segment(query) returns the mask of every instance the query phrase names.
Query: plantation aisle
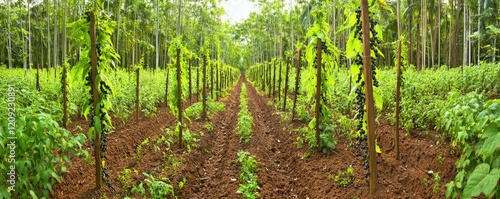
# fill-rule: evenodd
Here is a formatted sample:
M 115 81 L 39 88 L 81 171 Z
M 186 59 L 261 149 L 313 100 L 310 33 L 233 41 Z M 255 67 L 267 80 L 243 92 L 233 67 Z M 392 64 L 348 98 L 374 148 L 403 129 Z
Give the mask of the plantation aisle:
M 257 94 L 256 90 L 245 78 L 245 84 L 247 88 L 248 94 L 249 109 L 254 119 L 254 125 L 252 129 L 252 137 L 246 149 L 252 154 L 256 156 L 260 164 L 260 169 L 258 181 L 261 188 L 260 191 L 261 198 L 296 198 L 304 188 L 297 185 L 297 181 L 306 181 L 309 179 L 304 179 L 298 169 L 302 167 L 302 163 L 296 153 L 296 146 L 294 145 L 295 137 L 287 131 L 283 130 L 284 125 L 280 123 L 280 116 L 276 115 L 276 110 L 272 107 L 267 105 L 267 100 L 261 96 Z
M 179 193 L 179 198 L 241 198 L 236 192 L 238 188 L 238 183 L 237 179 L 240 171 L 240 167 L 235 162 L 238 150 L 240 149 L 239 137 L 234 133 L 237 126 L 237 121 L 239 109 L 239 103 L 242 79 L 241 78 L 230 93 L 230 97 L 225 103 L 225 111 L 220 112 L 210 119 L 213 122 L 214 128 L 212 132 L 207 132 L 204 128 L 205 134 L 201 139 L 198 147 L 193 152 L 186 156 L 185 168 L 181 172 L 182 177 L 186 177 L 189 181 L 185 185 L 184 189 Z

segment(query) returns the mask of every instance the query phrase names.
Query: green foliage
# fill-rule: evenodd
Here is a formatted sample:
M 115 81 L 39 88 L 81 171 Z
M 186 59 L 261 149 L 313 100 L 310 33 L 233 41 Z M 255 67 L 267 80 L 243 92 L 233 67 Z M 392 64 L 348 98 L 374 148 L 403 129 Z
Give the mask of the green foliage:
M 207 124 L 203 126 L 208 132 L 213 132 L 214 128 L 214 124 L 211 122 L 207 123 Z
M 309 145 L 309 149 L 313 150 L 313 149 L 317 147 L 317 142 L 315 136 L 315 119 L 312 119 L 308 126 L 303 127 L 295 130 L 297 132 L 301 134 L 296 138 L 296 143 L 298 147 L 298 148 L 302 148 L 303 144 L 307 142 Z M 323 153 L 328 153 L 334 150 L 335 150 L 336 141 L 335 140 L 332 133 L 333 131 L 333 127 L 329 126 L 328 126 L 321 131 L 324 132 L 320 134 L 320 146 L 318 146 L 322 149 Z M 321 128 L 323 126 L 320 126 L 320 130 Z
M 129 194 L 134 184 L 131 180 L 131 176 L 134 172 L 137 176 L 138 175 L 138 171 L 135 169 L 130 169 L 124 168 L 124 170 L 123 171 L 118 173 L 118 179 L 120 183 L 121 187 L 122 187 L 126 194 Z
M 252 131 L 253 119 L 250 112 L 248 108 L 248 101 L 246 87 L 244 83 L 243 83 L 241 87 L 240 98 L 240 111 L 238 114 L 238 122 L 237 133 L 240 137 L 240 142 L 242 141 L 246 143 L 250 141 Z
M 202 134 L 204 133 L 194 133 L 190 132 L 190 130 L 186 128 L 186 129 L 183 130 L 183 143 L 189 153 L 193 147 L 198 147 L 197 142 L 199 142 L 199 137 L 204 135 Z M 174 138 L 179 139 L 179 130 L 178 125 L 175 130 L 176 131 L 171 131 L 171 130 L 167 128 L 165 131 L 166 133 L 169 137 L 169 139 Z
M 437 172 L 433 174 L 434 187 L 433 188 L 434 193 L 438 193 L 440 189 L 440 179 L 441 179 L 438 172 Z
M 170 195 L 174 198 L 177 198 L 174 192 L 174 187 L 170 184 L 167 182 L 170 181 L 166 178 L 155 178 L 154 176 L 144 172 L 143 175 L 147 177 L 144 181 L 146 186 L 145 188 L 142 182 L 138 185 L 134 185 L 131 191 L 135 194 L 141 194 L 142 196 L 146 196 L 146 190 L 149 190 L 149 198 L 158 199 L 160 199 L 165 198 Z
M 0 165 L 1 174 L 6 175 L 14 170 L 15 174 L 15 186 L 11 185 L 7 180 L 1 180 L 0 185 L 5 188 L 0 190 L 0 196 L 7 198 L 28 198 L 29 195 L 48 198 L 53 185 L 56 181 L 60 182 L 61 178 L 60 174 L 67 171 L 66 164 L 71 162 L 68 154 L 80 155 L 89 154 L 80 150 L 86 138 L 83 134 L 73 135 L 68 131 L 60 127 L 56 121 L 48 114 L 35 114 L 23 116 L 21 115 L 14 116 L 14 129 L 8 122 L 8 120 L 2 120 L 0 127 L 0 153 L 5 154 L 10 154 L 5 156 L 4 163 Z M 14 189 L 15 191 L 8 193 L 8 187 Z M 16 139 L 9 139 L 8 134 Z M 15 134 L 9 134 L 10 130 Z
M 206 109 L 208 117 L 210 117 L 215 114 L 219 112 L 225 111 L 225 107 L 223 103 L 221 102 L 216 102 L 212 100 L 214 99 L 208 98 L 206 104 L 207 108 Z M 201 119 L 202 106 L 202 102 L 197 102 L 185 109 L 185 116 L 189 117 L 193 117 L 197 119 Z
M 445 67 L 430 70 L 418 71 L 412 68 L 406 69 L 405 74 L 405 82 L 409 82 L 402 85 L 402 95 L 401 103 L 402 109 L 400 117 L 403 125 L 407 130 L 418 129 L 424 130 L 437 126 L 438 116 L 453 107 L 453 102 L 461 102 L 456 96 L 473 92 L 480 93 L 487 96 L 498 93 L 499 89 L 499 78 L 500 68 L 494 64 L 484 64 L 480 66 L 465 67 L 463 74 L 460 68 L 454 68 L 449 70 Z M 381 81 L 389 82 L 387 85 L 381 84 L 382 93 L 395 93 L 395 82 L 392 80 L 395 72 L 392 69 L 388 71 L 381 71 Z M 396 103 L 390 98 L 394 99 L 394 94 L 383 95 L 385 107 L 394 109 Z M 448 97 L 450 92 L 456 97 Z M 414 99 L 418 97 L 419 101 Z
M 172 169 L 173 171 L 173 173 L 177 173 L 177 171 L 180 167 L 183 162 L 185 162 L 185 159 L 181 157 L 178 157 L 172 154 L 166 156 L 166 154 L 164 154 L 165 164 L 164 163 L 164 168 L 165 170 Z
M 456 165 L 458 172 L 455 177 L 455 179 L 446 185 L 447 189 L 446 194 L 446 198 L 454 198 L 458 196 L 464 198 L 476 197 L 483 192 L 487 198 L 498 196 L 498 184 L 500 177 L 500 150 L 497 149 L 500 144 L 500 117 L 498 113 L 500 110 L 500 100 L 487 100 L 483 97 L 472 94 L 465 95 L 466 100 L 449 109 L 440 119 L 439 127 L 445 129 L 452 139 L 452 143 L 461 147 L 462 151 L 461 157 L 457 160 Z
M 354 169 L 351 164 L 346 170 L 347 171 L 339 170 L 338 169 L 337 175 L 333 176 L 332 174 L 328 174 L 327 177 L 329 180 L 333 180 L 336 186 L 341 187 L 346 187 L 351 184 L 353 183 L 354 175 Z
M 181 189 L 182 190 L 184 186 L 184 185 L 187 181 L 186 177 L 185 179 L 184 177 L 182 181 L 179 181 L 178 185 L 179 189 Z
M 335 149 L 336 142 L 335 140 L 332 133 L 324 133 L 320 134 L 320 146 L 322 149 L 323 153 L 327 153 L 330 151 L 336 150 Z
M 237 192 L 238 193 L 242 194 L 244 198 L 252 199 L 259 198 L 258 190 L 261 188 L 258 185 L 257 180 L 258 176 L 257 173 L 259 169 L 257 160 L 249 152 L 245 151 L 239 151 L 237 155 L 237 162 L 241 164 L 242 171 L 240 174 L 239 179 L 241 183 Z
M 144 140 L 138 145 L 136 150 L 137 154 L 137 159 L 135 160 L 139 161 L 141 160 L 143 156 L 146 152 L 143 148 L 149 145 L 149 138 L 147 138 Z

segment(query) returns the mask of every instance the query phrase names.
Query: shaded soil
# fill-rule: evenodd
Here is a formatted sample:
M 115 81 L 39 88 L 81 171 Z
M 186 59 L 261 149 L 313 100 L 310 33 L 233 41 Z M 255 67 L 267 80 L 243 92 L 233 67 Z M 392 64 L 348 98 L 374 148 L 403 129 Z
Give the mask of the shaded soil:
M 99 198 L 103 196 L 122 198 L 126 195 L 117 178 L 119 172 L 126 168 L 136 168 L 140 175 L 132 175 L 134 183 L 144 180 L 143 172 L 151 173 L 168 177 L 179 198 L 242 198 L 236 191 L 239 185 L 238 177 L 242 167 L 236 163 L 238 150 L 246 150 L 256 157 L 260 164 L 260 168 L 258 180 L 261 198 L 444 198 L 444 185 L 453 179 L 456 172 L 454 164 L 460 153 L 451 147 L 448 140 L 438 137 L 435 131 L 424 132 L 412 131 L 407 137 L 404 130 L 399 131 L 401 139 L 400 144 L 401 156 L 399 160 L 395 159 L 394 142 L 394 129 L 383 118 L 377 126 L 377 141 L 383 153 L 377 155 L 379 190 L 370 196 L 360 158 L 356 157 L 354 142 L 342 134 L 335 134 L 337 143 L 335 152 L 328 154 L 309 150 L 307 146 L 298 150 L 295 142 L 298 135 L 294 130 L 308 124 L 303 122 L 282 122 L 279 112 L 266 103 L 273 99 L 260 96 L 252 85 L 242 77 L 230 92 L 230 96 L 221 100 L 225 104 L 226 111 L 217 113 L 207 120 L 194 120 L 187 125 L 191 132 L 203 132 L 197 147 L 189 153 L 177 146 L 177 141 L 169 147 L 158 143 L 160 150 L 155 152 L 152 144 L 144 148 L 148 151 L 138 162 L 136 148 L 146 138 L 153 140 L 164 135 L 164 128 L 173 128 L 176 120 L 165 107 L 160 107 L 154 118 L 142 117 L 137 125 L 133 118 L 125 124 L 117 123 L 116 132 L 109 136 L 107 165 L 116 193 L 111 192 L 107 186 L 97 192 L 93 190 L 95 181 L 93 166 L 76 157 L 72 158 L 73 162 L 61 182 L 54 185 L 53 198 Z M 249 108 L 254 120 L 252 136 L 249 144 L 241 144 L 237 133 L 237 115 L 239 111 L 239 96 L 243 82 L 247 87 Z M 328 178 L 329 174 L 336 175 L 339 170 L 345 170 L 351 164 L 355 170 L 354 184 L 344 188 L 335 186 L 335 182 Z M 166 155 L 184 159 L 178 170 L 166 169 Z M 426 173 L 431 170 L 438 173 L 441 179 L 438 193 L 433 192 L 434 181 L 432 176 Z M 85 126 L 87 123 L 75 120 L 68 129 L 75 129 L 77 125 Z M 177 185 L 185 177 L 187 181 L 180 190 Z M 212 131 L 208 131 L 204 126 L 211 123 L 214 127 Z M 85 146 L 91 152 L 89 143 Z M 302 158 L 307 154 L 311 155 L 307 158 Z

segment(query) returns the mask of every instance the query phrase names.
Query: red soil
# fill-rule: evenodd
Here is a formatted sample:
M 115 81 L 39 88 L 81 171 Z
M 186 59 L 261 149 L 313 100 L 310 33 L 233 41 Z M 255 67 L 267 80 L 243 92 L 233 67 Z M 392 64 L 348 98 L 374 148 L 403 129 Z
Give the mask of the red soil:
M 144 178 L 142 172 L 168 177 L 175 188 L 176 195 L 180 198 L 242 198 L 236 191 L 240 183 L 237 179 L 241 170 L 240 165 L 236 163 L 238 150 L 246 150 L 256 157 L 260 164 L 260 170 L 258 180 L 261 198 L 444 198 L 444 185 L 453 179 L 456 171 L 454 164 L 459 154 L 451 147 L 448 141 L 436 136 L 432 130 L 428 135 L 422 132 L 412 132 L 408 137 L 403 130 L 399 131 L 401 139 L 400 145 L 401 155 L 400 161 L 394 158 L 394 127 L 389 125 L 384 119 L 377 126 L 377 139 L 382 151 L 378 156 L 378 174 L 379 190 L 374 194 L 370 195 L 359 158 L 355 156 L 355 148 L 345 136 L 335 135 L 337 151 L 329 155 L 307 149 L 297 149 L 295 142 L 297 135 L 292 129 L 305 125 L 298 122 L 284 124 L 274 108 L 266 104 L 271 99 L 259 96 L 254 87 L 242 77 L 230 93 L 230 97 L 222 100 L 226 106 L 226 111 L 215 114 L 207 121 L 192 121 L 188 126 L 191 132 L 205 132 L 200 138 L 199 147 L 187 153 L 185 149 L 179 149 L 175 141 L 169 151 L 166 145 L 159 145 L 160 151 L 154 153 L 153 144 L 146 147 L 148 151 L 140 161 L 136 160 L 136 148 L 144 139 L 149 138 L 150 143 L 156 143 L 156 138 L 163 136 L 165 128 L 174 129 L 176 120 L 165 107 L 160 107 L 154 118 L 141 117 L 139 123 L 135 124 L 135 117 L 123 124 L 116 119 L 116 131 L 109 136 L 106 164 L 114 186 L 118 192 L 112 193 L 105 185 L 100 191 L 94 191 L 95 182 L 94 167 L 77 157 L 72 158 L 73 164 L 68 167 L 68 173 L 63 174 L 62 183 L 55 183 L 51 198 L 100 198 L 105 195 L 110 198 L 122 198 L 126 195 L 118 180 L 118 173 L 125 168 L 136 168 L 140 175 L 133 175 L 133 182 L 142 182 Z M 247 87 L 250 111 L 254 119 L 254 123 L 251 141 L 247 144 L 241 144 L 236 133 L 239 108 L 239 94 L 241 90 L 241 83 L 245 83 Z M 351 164 L 355 170 L 355 185 L 343 188 L 335 186 L 334 182 L 327 178 L 328 174 L 336 175 L 338 170 L 345 170 Z M 169 169 L 163 172 L 165 161 L 163 153 L 185 159 L 178 170 Z M 430 170 L 440 173 L 440 188 L 438 193 L 433 192 L 434 180 L 426 173 Z M 86 131 L 87 123 L 81 119 L 72 123 L 68 129 L 73 130 L 79 125 Z M 209 133 L 203 126 L 209 122 L 213 123 L 215 129 Z M 184 178 L 188 179 L 182 190 L 177 185 Z M 303 154 L 311 152 L 310 158 L 302 159 Z M 90 143 L 86 147 L 91 153 Z

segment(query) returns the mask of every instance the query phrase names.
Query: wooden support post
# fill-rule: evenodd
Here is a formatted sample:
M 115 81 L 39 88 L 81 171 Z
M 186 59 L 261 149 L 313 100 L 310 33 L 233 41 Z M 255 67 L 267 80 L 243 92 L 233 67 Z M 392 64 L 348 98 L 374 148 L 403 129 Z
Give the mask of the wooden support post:
M 97 54 L 96 49 L 97 45 L 96 38 L 96 29 L 95 16 L 92 11 L 90 14 L 90 27 L 91 49 L 91 62 L 92 82 L 93 100 L 94 110 L 93 117 L 99 117 L 98 113 L 99 107 L 98 103 L 99 99 L 98 86 L 96 80 L 97 72 Z M 96 185 L 95 189 L 98 190 L 101 188 L 102 181 L 101 172 L 101 165 L 100 136 L 100 132 L 96 129 L 94 131 L 95 137 L 94 142 L 95 158 L 96 180 Z
M 218 61 L 215 65 L 215 83 L 216 101 L 220 100 L 219 99 L 219 86 L 218 88 L 219 82 L 219 65 Z
M 286 109 L 287 98 L 288 92 L 288 86 L 289 76 L 288 78 L 289 74 L 289 67 L 291 58 L 288 58 L 286 66 L 285 77 L 285 87 L 284 96 L 283 111 L 287 110 Z
M 295 94 L 293 102 L 292 112 L 292 116 L 291 121 L 293 121 L 295 116 L 296 105 L 298 92 L 300 79 L 301 59 L 301 50 L 299 50 L 297 54 L 298 54 L 296 66 L 296 72 L 295 87 L 295 91 L 294 89 Z
M 68 115 L 67 112 L 68 93 L 67 88 L 67 71 L 66 64 L 63 64 L 62 84 L 63 102 L 63 117 L 62 126 L 65 128 L 67 128 Z
M 206 87 L 207 85 L 206 74 L 207 56 L 205 55 L 203 55 L 203 61 L 202 78 L 202 112 L 201 116 L 203 120 L 205 120 L 207 116 L 206 111 L 206 104 L 207 100 Z
M 363 45 L 363 55 L 364 75 L 365 85 L 364 83 L 366 100 L 367 118 L 368 143 L 369 151 L 369 173 L 370 193 L 374 193 L 378 190 L 377 171 L 377 165 L 375 147 L 375 111 L 373 93 L 372 77 L 370 45 L 370 37 L 369 20 L 368 5 L 367 0 L 362 0 L 361 11 L 362 9 L 362 29 L 363 37 L 362 35 Z
M 273 78 L 272 82 L 273 80 L 272 85 L 272 94 L 273 102 L 275 97 L 276 79 L 276 67 L 277 69 L 276 63 L 277 59 L 275 59 L 273 63 Z
M 397 8 L 398 34 L 397 65 L 397 76 L 396 95 L 396 99 L 395 120 L 396 118 L 395 127 L 395 141 L 396 159 L 399 160 L 400 153 L 399 148 L 399 144 L 400 140 L 399 135 L 399 129 L 400 103 L 400 99 L 401 91 L 400 93 L 401 81 L 401 35 L 400 14 L 400 0 L 397 0 Z
M 278 96 L 278 105 L 281 100 L 281 89 L 282 75 L 281 76 L 282 69 L 282 61 L 279 62 L 278 77 L 278 90 L 277 88 Z M 278 107 L 277 107 L 278 109 L 280 108 Z
M 316 114 L 315 116 L 316 120 L 315 124 L 316 136 L 316 140 L 317 146 L 319 149 L 320 143 L 320 130 L 319 126 L 320 120 L 320 112 L 321 110 L 320 105 L 321 96 L 320 98 L 321 92 L 321 75 L 322 67 L 321 63 L 322 57 L 322 50 L 321 45 L 322 47 L 322 42 L 320 38 L 317 38 L 317 49 L 316 54 L 317 52 L 316 65 L 317 74 L 316 79 L 317 77 L 316 86 L 316 95 L 315 97 L 316 101 L 315 110 Z
M 169 88 L 168 90 L 169 82 L 169 78 L 170 70 L 167 66 L 166 68 L 167 72 L 166 73 L 165 90 L 165 98 L 164 96 L 165 106 L 168 107 L 169 107 L 168 104 L 168 96 Z
M 36 71 L 36 88 L 37 92 L 40 92 L 41 88 L 40 85 L 40 81 L 39 68 L 39 64 L 37 64 Z
M 180 56 L 181 50 L 179 49 L 178 48 L 176 53 L 177 63 L 177 88 L 178 108 L 178 112 L 179 132 L 179 147 L 181 148 L 183 147 L 182 124 L 182 95 L 181 76 L 181 71 Z
M 270 61 L 268 64 L 267 71 L 268 69 L 267 75 L 268 73 L 268 98 L 270 98 L 272 93 L 272 65 Z
M 136 123 L 140 122 L 139 121 L 139 117 L 140 103 L 140 74 L 140 70 L 138 67 L 136 70 L 136 100 Z
M 192 104 L 192 80 L 191 69 L 192 61 L 190 58 L 188 66 L 188 80 L 189 78 L 188 87 L 189 99 L 189 103 Z

